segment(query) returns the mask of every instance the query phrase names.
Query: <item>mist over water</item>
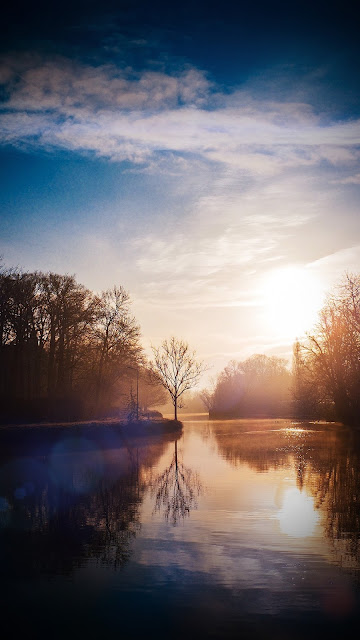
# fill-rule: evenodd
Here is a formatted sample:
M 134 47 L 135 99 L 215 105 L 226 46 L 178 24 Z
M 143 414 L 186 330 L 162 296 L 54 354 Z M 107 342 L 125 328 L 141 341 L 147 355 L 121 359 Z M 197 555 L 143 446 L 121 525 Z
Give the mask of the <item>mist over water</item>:
M 96 449 L 88 440 L 65 438 L 45 453 L 17 456 L 2 452 L 0 462 L 0 557 L 3 580 L 8 586 L 3 600 L 5 616 L 15 635 L 26 632 L 32 637 L 99 637 L 107 633 L 128 638 L 188 636 L 210 638 L 236 637 L 267 638 L 275 632 L 281 637 L 345 637 L 360 620 L 360 552 L 359 539 L 360 439 L 357 433 L 335 424 L 296 423 L 285 420 L 244 420 L 210 421 L 200 416 L 187 416 L 182 434 L 142 438 L 124 438 L 111 448 Z

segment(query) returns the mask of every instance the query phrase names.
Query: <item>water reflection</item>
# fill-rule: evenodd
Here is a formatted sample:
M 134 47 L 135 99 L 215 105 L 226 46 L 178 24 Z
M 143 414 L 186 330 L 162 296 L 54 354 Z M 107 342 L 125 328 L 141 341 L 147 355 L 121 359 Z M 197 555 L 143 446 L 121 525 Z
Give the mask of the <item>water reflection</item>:
M 320 508 L 325 517 L 325 533 L 331 543 L 339 564 L 348 566 L 358 570 L 360 562 L 360 433 L 343 427 L 310 423 L 293 424 L 277 421 L 244 421 L 233 423 L 214 423 L 213 432 L 220 454 L 234 466 L 245 463 L 251 468 L 261 473 L 282 468 L 292 469 L 295 473 L 297 487 L 289 487 L 283 497 L 283 502 L 278 514 L 281 531 L 293 537 L 302 537 L 311 536 L 320 520 Z
M 352 572 L 359 571 L 359 468 L 359 436 L 335 425 L 294 424 L 284 421 L 186 422 L 182 438 L 130 439 L 109 447 L 93 447 L 87 439 L 63 440 L 45 455 L 2 459 L 0 466 L 0 567 L 10 586 L 3 606 L 10 620 L 15 620 L 18 609 L 25 611 L 17 638 L 27 631 L 30 619 L 38 637 L 67 637 L 75 619 L 77 636 L 91 638 L 119 634 L 126 638 L 143 638 L 154 634 L 160 639 L 190 636 L 199 638 L 292 638 L 345 637 L 352 625 L 360 622 L 360 591 Z M 58 628 L 51 627 L 56 618 Z
M 197 508 L 197 499 L 202 490 L 202 487 L 199 475 L 180 461 L 178 454 L 178 444 L 176 440 L 174 447 L 174 453 L 170 464 L 159 474 L 154 479 L 151 484 L 152 492 L 155 497 L 155 506 L 154 511 L 163 513 L 166 520 L 171 522 L 175 526 L 179 520 L 189 516 L 191 509 Z
M 281 531 L 286 534 L 293 537 L 305 537 L 312 536 L 321 517 L 315 507 L 314 499 L 295 487 L 287 489 L 283 498 L 283 504 L 277 515 L 279 522 Z
M 128 560 L 131 550 L 131 541 L 140 529 L 139 511 L 146 485 L 141 481 L 142 469 L 155 464 L 172 438 L 165 437 L 158 441 L 123 441 L 121 447 L 103 450 L 95 448 L 89 440 L 82 438 L 66 438 L 56 443 L 46 457 L 25 457 L 3 460 L 0 469 L 0 527 L 1 549 L 0 554 L 2 573 L 9 576 L 19 575 L 58 574 L 68 575 L 92 559 L 118 570 Z

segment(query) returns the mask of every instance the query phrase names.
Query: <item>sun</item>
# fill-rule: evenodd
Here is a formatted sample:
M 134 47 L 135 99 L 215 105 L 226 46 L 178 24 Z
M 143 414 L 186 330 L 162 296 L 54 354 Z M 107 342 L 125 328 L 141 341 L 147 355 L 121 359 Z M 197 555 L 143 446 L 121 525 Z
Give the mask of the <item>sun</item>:
M 303 336 L 307 330 L 311 329 L 317 318 L 318 312 L 324 302 L 324 289 L 319 278 L 306 267 L 288 266 L 271 271 L 265 276 L 263 285 L 265 321 L 277 335 L 287 339 L 292 339 Z

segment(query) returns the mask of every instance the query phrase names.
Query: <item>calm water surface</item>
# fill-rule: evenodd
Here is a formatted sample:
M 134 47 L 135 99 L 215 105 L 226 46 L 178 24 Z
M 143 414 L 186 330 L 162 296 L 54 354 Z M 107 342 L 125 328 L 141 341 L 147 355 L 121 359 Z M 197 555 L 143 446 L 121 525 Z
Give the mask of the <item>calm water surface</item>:
M 4 594 L 2 598 L 2 623 L 10 626 L 5 638 L 31 637 L 38 638 L 99 638 L 103 636 L 130 638 L 271 638 L 352 637 L 360 621 L 360 434 L 335 425 L 293 423 L 282 420 L 209 421 L 190 417 L 185 421 L 182 435 L 121 440 L 116 447 L 98 449 L 87 439 L 65 437 L 44 455 L 31 454 L 14 457 L 3 453 L 0 462 L 0 557 Z

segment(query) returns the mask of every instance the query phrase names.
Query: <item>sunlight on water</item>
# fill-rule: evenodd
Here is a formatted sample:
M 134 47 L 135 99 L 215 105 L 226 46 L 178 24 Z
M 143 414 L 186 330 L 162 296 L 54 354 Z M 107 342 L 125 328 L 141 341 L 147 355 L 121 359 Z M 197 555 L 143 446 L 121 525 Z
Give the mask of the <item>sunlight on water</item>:
M 313 498 L 299 491 L 296 487 L 287 490 L 284 496 L 283 504 L 277 516 L 280 524 L 281 531 L 286 534 L 293 537 L 305 537 L 312 536 L 320 519 L 319 513 L 315 510 Z
M 59 633 L 76 608 L 76 617 L 82 610 L 88 637 L 100 637 L 105 619 L 111 628 L 120 624 L 124 637 L 145 637 L 150 624 L 161 629 L 159 637 L 181 637 L 193 625 L 198 637 L 240 637 L 244 629 L 250 632 L 244 637 L 267 638 L 272 631 L 288 629 L 286 637 L 311 637 L 312 628 L 341 631 L 337 624 L 359 623 L 359 591 L 356 577 L 359 571 L 359 450 L 355 436 L 333 426 L 310 424 L 295 425 L 284 420 L 184 421 L 183 434 L 122 440 L 114 448 L 94 448 L 90 440 L 68 439 L 49 449 L 48 455 L 1 459 L 0 472 L 0 507 L 1 567 L 18 595 L 5 603 L 10 613 L 14 601 L 29 615 L 41 601 L 46 609 L 38 623 L 46 625 L 46 617 L 59 619 Z M 170 623 L 177 619 L 176 630 Z

